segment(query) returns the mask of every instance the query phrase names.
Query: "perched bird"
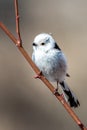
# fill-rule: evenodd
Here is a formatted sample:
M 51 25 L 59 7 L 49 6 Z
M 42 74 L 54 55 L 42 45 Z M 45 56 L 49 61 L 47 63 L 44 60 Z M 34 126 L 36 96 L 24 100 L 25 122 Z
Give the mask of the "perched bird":
M 65 81 L 66 76 L 70 76 L 69 75 L 67 72 L 67 62 L 66 58 L 64 54 L 51 35 L 46 33 L 42 33 L 38 35 L 37 35 L 34 40 L 32 46 L 33 44 L 33 50 L 32 59 L 36 65 L 40 70 L 45 77 L 50 81 L 55 82 L 57 82 L 57 87 L 54 92 L 55 93 L 59 92 L 58 91 L 58 84 L 60 84 L 61 88 L 62 88 L 64 97 L 67 102 L 68 100 L 68 104 L 69 103 L 71 107 L 78 107 L 80 104 L 74 93 L 72 91 L 68 86 L 66 82 Z

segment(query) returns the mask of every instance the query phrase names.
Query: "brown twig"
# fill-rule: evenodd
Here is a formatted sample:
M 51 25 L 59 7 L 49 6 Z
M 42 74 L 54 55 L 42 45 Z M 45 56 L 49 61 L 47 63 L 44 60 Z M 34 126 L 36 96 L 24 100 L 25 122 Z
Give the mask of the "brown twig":
M 18 4 L 18 0 L 14 0 L 15 4 L 15 11 L 16 23 L 16 30 L 18 38 L 17 40 L 17 44 L 15 45 L 19 46 L 22 46 L 22 42 L 20 33 L 20 29 L 19 18 L 20 18 L 19 15 Z
M 29 64 L 30 66 L 31 64 L 31 66 L 36 73 L 36 74 L 40 73 L 40 71 L 37 67 L 33 62 L 32 60 L 23 47 L 22 44 L 20 33 L 19 20 L 18 5 L 18 0 L 15 0 L 15 5 L 16 19 L 16 29 L 18 37 L 18 39 L 15 38 L 10 31 L 6 28 L 4 24 L 0 22 L 0 27 L 8 36 L 13 42 L 15 45 L 19 45 L 17 46 L 20 51 L 25 58 Z M 82 130 L 87 130 L 87 129 L 77 116 L 67 103 L 62 96 L 58 93 L 59 94 L 55 94 L 56 98 L 60 101 L 65 108 L 69 114 L 81 129 Z M 50 90 L 53 94 L 54 92 L 54 88 L 52 84 L 51 84 L 42 74 L 40 79 L 44 82 L 44 83 Z

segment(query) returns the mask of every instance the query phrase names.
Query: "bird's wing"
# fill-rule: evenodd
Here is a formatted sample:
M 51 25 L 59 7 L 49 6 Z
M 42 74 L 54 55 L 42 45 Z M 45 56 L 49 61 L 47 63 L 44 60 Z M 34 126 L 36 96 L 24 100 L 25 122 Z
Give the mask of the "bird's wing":
M 56 41 L 55 44 L 54 48 L 60 50 L 61 52 L 61 48 L 57 45 Z M 67 77 L 71 77 L 70 76 L 67 72 L 66 75 Z

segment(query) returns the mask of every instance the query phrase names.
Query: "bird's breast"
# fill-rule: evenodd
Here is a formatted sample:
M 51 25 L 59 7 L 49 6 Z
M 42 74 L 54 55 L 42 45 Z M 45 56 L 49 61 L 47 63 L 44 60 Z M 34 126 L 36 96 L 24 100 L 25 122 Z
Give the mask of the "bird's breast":
M 40 70 L 41 70 L 44 75 L 48 80 L 55 81 L 63 79 L 65 77 L 67 69 L 67 64 L 66 59 L 63 53 L 58 51 L 51 51 L 47 53 L 39 51 L 35 53 L 35 63 Z

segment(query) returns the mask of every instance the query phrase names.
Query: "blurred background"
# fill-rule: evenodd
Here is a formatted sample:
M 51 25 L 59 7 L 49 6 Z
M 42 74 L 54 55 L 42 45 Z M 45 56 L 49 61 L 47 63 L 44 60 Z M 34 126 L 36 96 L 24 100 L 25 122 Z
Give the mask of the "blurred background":
M 79 128 L 71 118 L 63 107 L 57 100 L 55 97 L 42 82 L 38 79 L 36 80 L 33 78 L 35 74 L 24 58 L 12 42 L 0 28 L 0 130 L 59 130 L 68 130 L 66 129 L 75 130 L 79 130 Z M 32 43 L 35 36 L 39 33 L 45 32 L 48 33 L 52 33 L 54 38 L 61 48 L 65 54 L 68 60 L 68 72 L 71 77 L 66 79 L 68 83 L 77 96 L 80 102 L 81 106 L 74 110 L 79 117 L 82 121 L 87 127 L 87 100 L 86 102 L 87 96 L 87 66 L 87 19 L 87 0 L 25 0 L 27 1 L 22 0 L 18 0 L 19 2 L 20 22 L 21 32 L 21 36 L 24 44 L 22 44 L 31 57 L 32 53 Z M 15 25 L 15 17 L 14 4 L 14 0 L 0 0 L 0 21 L 4 23 L 9 30 L 16 36 Z

